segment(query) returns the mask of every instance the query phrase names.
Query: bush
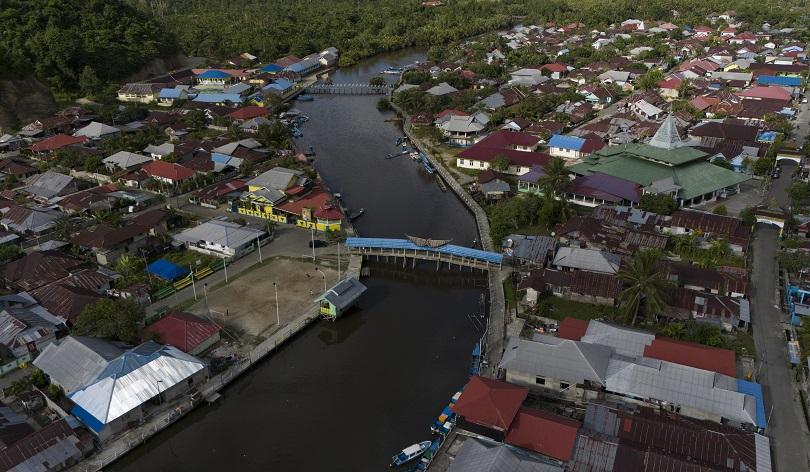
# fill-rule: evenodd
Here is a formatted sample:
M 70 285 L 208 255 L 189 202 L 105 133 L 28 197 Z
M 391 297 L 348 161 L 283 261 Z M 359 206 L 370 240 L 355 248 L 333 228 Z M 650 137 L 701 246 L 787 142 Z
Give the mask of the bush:
M 649 194 L 649 193 L 642 196 L 639 206 L 642 210 L 655 213 L 662 215 L 669 215 L 677 208 L 677 204 L 671 196 L 664 194 Z
M 713 213 L 717 215 L 726 216 L 728 215 L 728 211 L 726 206 L 724 205 L 719 205 L 713 209 Z

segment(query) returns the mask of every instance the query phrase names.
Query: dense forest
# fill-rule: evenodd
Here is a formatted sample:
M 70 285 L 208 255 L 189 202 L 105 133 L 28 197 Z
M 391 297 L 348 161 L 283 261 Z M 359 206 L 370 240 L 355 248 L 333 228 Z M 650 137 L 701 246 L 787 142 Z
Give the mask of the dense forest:
M 153 59 L 178 51 L 219 60 L 247 50 L 267 61 L 286 54 L 304 54 L 335 45 L 341 52 L 341 65 L 347 65 L 380 52 L 411 46 L 425 47 L 446 45 L 464 38 L 519 22 L 532 23 L 580 21 L 590 26 L 602 26 L 629 18 L 672 19 L 674 10 L 680 23 L 695 24 L 703 22 L 706 14 L 735 8 L 739 18 L 757 25 L 766 20 L 776 26 L 794 26 L 807 21 L 807 0 L 644 0 L 505 0 L 501 1 L 447 0 L 446 5 L 432 8 L 422 7 L 420 0 L 0 0 L 0 60 L 3 64 L 0 78 L 34 75 L 57 90 L 74 91 L 91 90 L 111 81 L 121 81 Z

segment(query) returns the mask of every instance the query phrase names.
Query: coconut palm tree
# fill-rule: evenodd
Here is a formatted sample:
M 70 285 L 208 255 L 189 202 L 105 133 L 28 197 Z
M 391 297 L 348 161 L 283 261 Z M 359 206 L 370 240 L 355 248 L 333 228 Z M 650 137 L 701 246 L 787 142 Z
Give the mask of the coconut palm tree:
M 538 179 L 538 183 L 543 189 L 544 193 L 549 193 L 553 196 L 556 196 L 563 190 L 570 180 L 568 176 L 568 171 L 565 166 L 565 162 L 561 158 L 553 157 L 544 169 L 546 175 L 543 176 Z
M 731 253 L 731 249 L 727 241 L 723 239 L 716 239 L 711 241 L 710 246 L 710 251 L 713 256 L 717 259 L 721 259 L 727 256 Z
M 686 234 L 673 237 L 676 253 L 688 256 L 693 254 L 698 247 L 697 240 L 694 235 L 690 234 Z
M 647 315 L 661 312 L 666 309 L 667 305 L 665 301 L 666 290 L 670 285 L 658 266 L 658 254 L 647 251 L 637 252 L 632 262 L 624 265 L 618 275 L 627 287 L 620 294 L 621 307 L 627 316 L 632 316 L 630 324 L 634 325 L 642 309 Z

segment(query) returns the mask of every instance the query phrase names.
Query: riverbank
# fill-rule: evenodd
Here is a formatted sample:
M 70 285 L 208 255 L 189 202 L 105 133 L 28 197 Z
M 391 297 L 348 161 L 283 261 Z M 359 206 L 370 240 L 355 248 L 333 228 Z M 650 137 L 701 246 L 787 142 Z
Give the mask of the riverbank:
M 482 375 L 493 378 L 497 377 L 499 364 L 505 348 L 507 326 L 510 320 L 506 310 L 503 282 L 511 275 L 511 270 L 504 267 L 501 271 L 488 271 L 489 307 L 489 313 L 485 346 L 483 346 L 484 360 L 481 371 Z M 411 132 L 411 117 L 395 104 L 391 96 L 390 105 L 397 113 L 403 117 L 402 130 L 416 148 L 426 156 L 446 184 L 471 212 L 474 216 L 482 249 L 489 251 L 499 251 L 500 247 L 492 241 L 488 217 L 483 209 L 462 186 L 440 160 L 435 158 L 429 151 L 429 146 Z
M 69 470 L 75 472 L 96 472 L 109 465 L 125 454 L 144 443 L 150 438 L 168 427 L 198 406 L 208 402 L 214 403 L 220 396 L 219 392 L 248 371 L 255 365 L 321 317 L 318 303 L 314 302 L 299 316 L 273 333 L 250 350 L 233 365 L 221 373 L 211 377 L 200 387 L 198 395 L 180 399 L 169 405 L 137 427 L 130 429 L 106 444 L 103 449 L 90 459 L 81 462 Z M 345 276 L 359 278 L 363 259 L 359 256 L 349 256 L 349 265 Z

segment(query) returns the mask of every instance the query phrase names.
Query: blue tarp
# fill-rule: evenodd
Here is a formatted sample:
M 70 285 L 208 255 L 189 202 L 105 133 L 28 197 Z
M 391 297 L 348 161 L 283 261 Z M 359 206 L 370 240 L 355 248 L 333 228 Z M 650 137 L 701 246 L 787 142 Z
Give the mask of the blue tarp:
M 760 85 L 773 85 L 789 87 L 797 87 L 801 86 L 802 81 L 801 77 L 779 76 L 762 75 L 757 77 L 757 83 Z
M 71 414 L 78 418 L 80 422 L 92 430 L 97 433 L 104 429 L 105 425 L 99 420 L 88 412 L 79 406 L 75 406 L 71 411 Z
M 552 148 L 568 149 L 573 150 L 580 151 L 584 145 L 586 141 L 585 139 L 573 136 L 568 136 L 556 134 L 551 137 L 547 145 Z
M 147 266 L 147 271 L 152 274 L 162 279 L 172 281 L 184 276 L 188 275 L 190 271 L 188 269 L 164 259 L 158 259 Z
M 737 379 L 738 388 L 738 392 L 748 395 L 750 395 L 754 397 L 756 401 L 756 423 L 759 428 L 763 428 L 767 427 L 767 422 L 762 391 L 760 384 L 742 379 Z
M 367 238 L 349 237 L 346 241 L 346 246 L 360 248 L 364 247 L 369 248 L 430 251 L 460 257 L 471 258 L 496 264 L 502 264 L 503 258 L 502 254 L 448 244 L 435 248 L 423 246 L 418 246 L 409 240 L 403 239 Z
M 757 137 L 757 141 L 762 142 L 770 143 L 774 142 L 777 134 L 775 131 L 762 131 Z

